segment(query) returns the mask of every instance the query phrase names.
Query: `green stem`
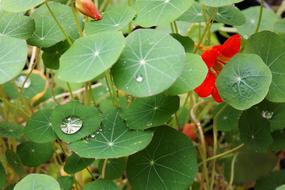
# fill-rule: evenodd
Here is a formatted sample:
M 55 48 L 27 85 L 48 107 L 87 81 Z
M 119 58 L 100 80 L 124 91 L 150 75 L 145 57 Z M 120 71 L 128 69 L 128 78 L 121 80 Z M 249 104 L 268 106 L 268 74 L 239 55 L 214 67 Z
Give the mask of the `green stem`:
M 70 46 L 71 44 L 72 46 L 72 42 L 68 35 L 62 26 L 59 21 L 56 17 L 54 13 L 48 4 L 48 1 L 46 0 L 45 3 L 45 4 L 47 7 L 51 15 L 59 28 L 64 35 Z
M 84 35 L 81 27 L 80 21 L 78 17 L 78 13 L 76 8 L 73 6 L 72 7 L 72 11 L 74 19 L 74 20 L 76 24 L 77 29 L 81 37 Z
M 106 170 L 108 159 L 105 159 L 103 163 L 101 176 L 102 178 L 103 179 L 104 179 L 106 174 Z
M 201 37 L 198 42 L 193 52 L 196 53 L 198 53 L 196 52 L 200 49 L 199 48 L 203 42 L 205 37 L 206 37 L 207 32 L 208 32 L 211 27 L 212 23 L 212 19 L 209 19 L 206 25 Z
M 117 109 L 119 106 L 119 102 L 117 98 L 117 95 L 116 90 L 112 81 L 112 77 L 111 76 L 110 71 L 106 71 L 105 73 L 105 77 L 107 85 L 108 86 L 110 95 L 112 99 L 113 104 Z
M 227 187 L 227 190 L 232 190 L 233 189 L 232 186 L 234 179 L 235 164 L 238 154 L 235 154 L 232 160 L 231 165 L 231 170 L 229 183 Z
M 71 86 L 69 82 L 66 82 L 67 87 L 69 92 L 72 99 L 74 99 L 74 97 Z
M 256 29 L 255 33 L 256 31 L 256 34 L 259 30 L 261 23 L 263 14 L 264 4 L 264 0 L 261 0 L 260 2 L 261 6 L 260 4 L 260 10 L 259 14 L 258 21 Z

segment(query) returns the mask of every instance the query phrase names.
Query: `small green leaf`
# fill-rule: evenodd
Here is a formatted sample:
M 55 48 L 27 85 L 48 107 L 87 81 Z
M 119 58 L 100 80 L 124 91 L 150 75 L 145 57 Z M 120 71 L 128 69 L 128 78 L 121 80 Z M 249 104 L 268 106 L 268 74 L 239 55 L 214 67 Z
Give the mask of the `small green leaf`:
M 246 21 L 245 24 L 238 26 L 235 27 L 237 28 L 239 33 L 245 38 L 247 38 L 251 35 L 255 33 L 257 27 L 259 15 L 260 13 L 260 8 L 259 6 L 255 6 L 246 9 L 242 11 L 245 17 L 246 17 Z M 274 26 L 274 23 L 278 20 L 278 16 L 270 9 L 264 9 L 263 11 L 263 15 L 261 21 L 260 28 L 259 26 L 259 31 L 262 31 L 267 30 L 272 31 Z
M 136 13 L 133 9 L 127 6 L 114 6 L 105 11 L 103 17 L 104 19 L 97 21 L 90 21 L 86 23 L 85 27 L 85 31 L 87 35 L 89 35 L 105 31 L 115 31 L 124 29 L 131 22 L 134 17 Z
M 213 7 L 219 7 L 229 5 L 243 1 L 244 0 L 201 0 L 201 4 L 202 3 L 208 6 Z
M 172 86 L 165 92 L 168 94 L 173 95 L 182 94 L 190 91 L 199 86 L 204 80 L 208 72 L 208 69 L 206 65 L 202 59 L 201 56 L 193 54 L 187 54 L 187 60 L 185 66 L 185 67 L 182 73 Z
M 125 45 L 125 41 L 124 37 L 121 32 L 111 31 L 113 32 L 103 32 L 93 35 L 81 38 L 76 41 L 69 50 L 68 50 L 62 55 L 60 59 L 59 78 L 63 80 L 76 83 L 89 81 L 99 76 L 109 69 L 116 62 L 120 55 Z
M 257 180 L 255 189 L 258 190 L 273 190 L 281 185 L 285 184 L 285 171 L 283 170 L 279 170 L 281 171 L 276 171 L 269 174 L 265 176 L 264 176 Z
M 122 89 L 131 95 L 139 97 L 143 97 L 152 96 L 161 93 L 172 85 L 180 75 L 184 67 L 186 58 L 185 51 L 182 45 L 167 33 L 155 30 L 147 29 L 140 29 L 133 32 L 127 37 L 127 44 L 119 60 L 112 70 L 114 81 L 118 88 Z
M 5 154 L 6 155 L 6 159 L 8 163 L 11 167 L 18 175 L 22 175 L 24 171 L 24 169 L 20 159 L 18 155 L 12 150 L 8 149 Z
M 7 180 L 6 177 L 6 173 L 5 169 L 0 161 L 0 188 L 3 189 L 5 185 Z
M 100 179 L 98 180 L 97 180 L 93 182 L 89 183 L 84 186 L 83 190 L 119 190 L 119 189 L 115 183 L 110 180 L 104 180 Z
M 244 112 L 243 113 L 240 119 L 239 125 L 240 137 L 242 142 L 246 144 L 249 148 L 255 151 L 267 151 L 273 141 L 272 137 L 270 133 L 270 125 L 267 119 L 263 118 L 259 113 L 256 106 Z
M 72 190 L 72 185 L 73 187 L 74 180 L 73 176 L 61 176 L 57 178 L 58 183 L 60 184 L 61 190 Z
M 76 173 L 82 170 L 91 164 L 94 160 L 95 159 L 90 159 L 82 158 L 77 155 L 73 153 L 72 155 L 68 157 L 64 166 L 64 169 L 67 173 L 72 174 Z
M 127 169 L 128 178 L 133 188 L 138 190 L 155 189 L 163 190 L 172 189 L 188 189 L 191 184 L 192 184 L 197 173 L 198 166 L 197 164 L 196 151 L 189 138 L 172 128 L 165 126 L 163 126 L 156 129 L 154 137 L 151 143 L 147 148 L 128 158 Z
M 0 36 L 0 84 L 3 84 L 17 76 L 22 70 L 25 64 L 27 56 L 27 51 L 28 51 L 26 42 L 24 40 L 13 38 L 6 36 Z
M 0 137 L 14 138 L 18 138 L 19 139 L 23 134 L 23 129 L 24 129 L 21 125 L 14 123 L 7 122 L 4 122 L 0 123 Z
M 101 119 L 101 115 L 99 111 L 95 108 L 82 105 L 78 101 L 73 101 L 61 106 L 57 106 L 54 110 L 50 118 L 52 124 L 52 128 L 60 139 L 66 142 L 71 142 L 76 141 L 89 135 L 94 132 L 100 127 Z
M 53 152 L 53 147 L 51 143 L 43 143 L 39 144 L 27 141 L 28 142 L 24 142 L 17 146 L 17 153 L 19 156 L 21 160 L 24 165 L 32 167 L 36 167 L 42 164 L 47 162 L 52 156 Z
M 191 38 L 187 36 L 183 36 L 179 34 L 176 33 L 172 33 L 171 36 L 173 37 L 182 44 L 185 50 L 185 52 L 190 53 L 193 51 L 194 47 L 194 42 Z
M 126 162 L 125 158 L 121 158 L 117 159 L 108 159 L 106 164 L 105 175 L 104 179 L 112 180 L 115 179 L 122 177 L 123 174 L 126 168 Z M 105 160 L 100 160 L 98 166 L 98 170 L 101 171 L 103 171 L 102 170 L 104 163 Z
M 162 125 L 170 119 L 172 114 L 173 114 L 178 110 L 179 106 L 179 97 L 177 96 L 171 96 L 157 95 L 159 96 L 155 96 L 146 98 L 140 98 L 136 99 L 123 113 L 122 116 L 127 122 L 128 127 L 132 129 L 145 129 Z
M 21 13 L 11 13 L 3 11 L 0 11 L 0 34 L 12 37 L 24 39 L 28 39 L 33 33 L 35 28 L 35 24 L 32 18 L 25 16 Z
M 269 68 L 267 67 L 259 56 L 252 54 L 238 54 L 231 59 L 224 67 L 217 79 L 217 86 L 220 94 L 224 101 L 229 104 L 236 109 L 240 110 L 244 110 L 249 108 L 254 105 L 262 101 L 266 96 L 268 92 L 272 79 L 272 75 Z
M 44 0 L 2 0 L 1 2 L 0 0 L 0 5 L 2 5 L 3 9 L 10 12 L 23 12 L 33 8 L 40 4 L 44 2 Z
M 205 17 L 204 19 L 202 8 L 200 3 L 194 2 L 192 6 L 184 13 L 176 20 L 186 21 L 184 22 L 196 23 L 203 22 L 205 21 Z
M 250 53 L 254 53 L 258 55 L 262 58 L 264 62 L 270 69 L 272 73 L 272 81 L 267 98 L 269 101 L 276 102 L 285 102 L 285 43 L 283 42 L 281 37 L 274 33 L 269 31 L 264 31 L 255 34 L 251 36 L 247 42 L 245 47 L 245 51 Z
M 135 22 L 138 25 L 145 27 L 155 26 L 160 25 L 167 24 L 173 21 L 183 14 L 187 9 L 189 9 L 193 2 L 193 0 L 158 0 L 154 1 L 144 0 L 136 0 L 135 4 L 134 6 L 137 11 L 137 16 Z
M 30 117 L 24 130 L 25 135 L 32 141 L 38 143 L 45 143 L 50 142 L 56 139 L 57 138 L 51 126 L 52 124 L 50 120 L 50 117 L 52 113 L 52 110 L 50 109 L 41 109 Z
M 35 10 L 31 15 L 35 22 L 35 31 L 30 39 L 28 39 L 29 44 L 40 47 L 46 48 L 52 46 L 61 41 L 65 40 L 65 36 L 56 23 L 48 9 L 46 5 L 42 5 L 42 6 Z M 79 36 L 76 25 L 71 8 L 69 6 L 54 2 L 49 2 L 48 4 L 65 31 L 66 33 L 74 39 L 78 38 Z
M 47 175 L 43 174 L 29 174 L 19 181 L 14 188 L 14 190 L 38 190 L 42 189 L 47 190 L 60 190 L 60 187 L 57 181 L 53 178 Z
M 149 144 L 151 140 L 153 135 L 151 132 L 135 131 L 129 130 L 126 126 L 124 122 L 120 117 L 118 112 L 115 110 L 105 115 L 105 119 L 103 121 L 103 127 L 96 132 L 97 133 L 92 134 L 87 138 L 83 140 L 72 143 L 70 147 L 75 153 L 82 157 L 99 159 L 116 158 L 127 156 L 135 153 L 145 148 Z
M 237 7 L 233 6 L 223 6 L 225 7 L 213 8 L 209 8 L 209 15 L 211 15 L 217 22 L 226 24 L 231 25 L 239 26 L 245 24 L 246 20 L 246 19 L 242 12 Z

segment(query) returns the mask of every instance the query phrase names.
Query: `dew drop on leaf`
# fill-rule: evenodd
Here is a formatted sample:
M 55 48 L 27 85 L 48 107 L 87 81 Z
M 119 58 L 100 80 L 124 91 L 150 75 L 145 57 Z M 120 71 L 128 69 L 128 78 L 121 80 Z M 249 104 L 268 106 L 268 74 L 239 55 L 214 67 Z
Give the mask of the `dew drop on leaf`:
M 65 133 L 66 134 L 73 134 L 77 132 L 81 129 L 83 125 L 83 121 L 78 117 L 74 116 L 69 116 L 63 120 L 60 127 L 61 127 L 61 131 Z
M 16 86 L 20 88 L 22 88 L 22 85 L 23 87 L 23 88 L 29 88 L 31 84 L 31 80 L 29 79 L 28 79 L 26 80 L 26 75 L 25 77 L 25 75 L 20 75 L 15 81 Z M 25 81 L 25 79 L 26 81 L 26 82 Z M 24 83 L 25 82 L 25 83 L 25 85 Z M 23 83 L 24 85 L 24 86 L 23 85 Z
M 272 118 L 274 114 L 274 112 L 266 111 L 268 110 L 264 111 L 264 109 L 261 114 L 263 118 L 268 119 L 268 120 L 272 119 Z
M 136 81 L 140 83 L 141 81 L 142 83 L 144 79 L 142 75 L 138 75 L 137 77 L 136 75 Z

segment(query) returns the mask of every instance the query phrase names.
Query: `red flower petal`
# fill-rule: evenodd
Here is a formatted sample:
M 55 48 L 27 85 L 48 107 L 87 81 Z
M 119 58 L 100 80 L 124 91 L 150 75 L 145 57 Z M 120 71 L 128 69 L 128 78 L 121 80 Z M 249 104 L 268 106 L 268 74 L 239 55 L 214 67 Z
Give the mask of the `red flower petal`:
M 190 123 L 186 123 L 183 128 L 183 132 L 182 130 L 183 134 L 184 134 L 193 140 L 195 140 L 197 137 L 196 132 L 196 128 L 195 124 Z
M 102 19 L 102 15 L 101 14 L 94 3 L 93 2 L 92 0 L 76 0 L 76 8 L 83 14 L 92 18 L 96 20 L 100 20 Z
M 237 34 L 230 37 L 230 38 L 226 40 L 224 44 L 222 46 L 220 50 L 223 56 L 230 58 L 232 57 L 240 51 L 241 45 L 241 39 L 240 35 Z
M 212 96 L 217 103 L 222 103 L 223 102 L 222 98 L 221 98 L 217 88 L 215 85 L 212 92 Z
M 202 54 L 202 58 L 204 62 L 205 62 L 208 67 L 209 68 L 213 67 L 215 64 L 219 55 L 220 55 L 220 51 L 219 53 L 218 49 L 213 48 L 209 50 L 207 50 Z
M 215 85 L 216 77 L 213 73 L 209 70 L 207 75 L 205 79 L 201 85 L 194 90 L 200 97 L 207 97 L 212 94 L 213 89 Z

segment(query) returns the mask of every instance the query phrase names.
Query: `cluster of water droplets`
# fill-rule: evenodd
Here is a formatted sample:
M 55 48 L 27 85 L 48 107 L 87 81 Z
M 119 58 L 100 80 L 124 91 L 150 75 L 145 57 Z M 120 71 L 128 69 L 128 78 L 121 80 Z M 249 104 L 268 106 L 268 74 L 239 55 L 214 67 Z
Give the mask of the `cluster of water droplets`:
M 83 122 L 79 117 L 75 116 L 69 116 L 64 119 L 63 120 L 60 127 L 62 132 L 66 134 L 74 134 L 80 130 L 83 126 Z
M 27 88 L 29 88 L 31 84 L 31 80 L 24 75 L 20 75 L 15 81 L 16 86 L 20 88 L 22 88 L 22 87 L 26 89 Z
M 275 113 L 270 111 L 264 110 L 261 112 L 262 117 L 269 120 L 272 119 L 272 118 L 274 114 Z
M 84 138 L 84 140 L 87 144 L 90 140 L 95 140 L 96 139 L 98 135 L 101 135 L 99 134 L 103 132 L 103 129 L 101 128 L 100 127 L 97 131 Z

